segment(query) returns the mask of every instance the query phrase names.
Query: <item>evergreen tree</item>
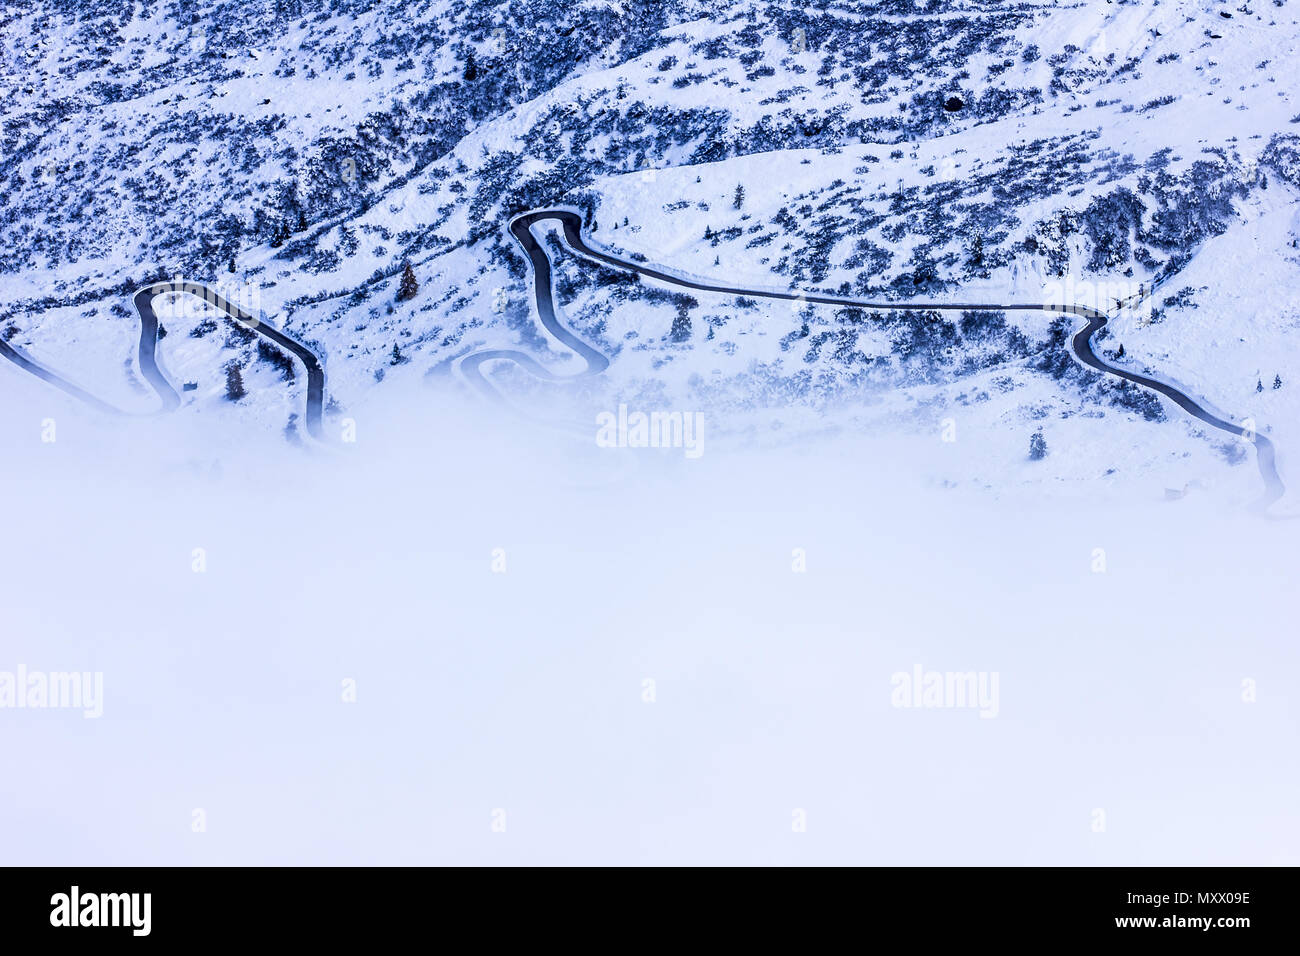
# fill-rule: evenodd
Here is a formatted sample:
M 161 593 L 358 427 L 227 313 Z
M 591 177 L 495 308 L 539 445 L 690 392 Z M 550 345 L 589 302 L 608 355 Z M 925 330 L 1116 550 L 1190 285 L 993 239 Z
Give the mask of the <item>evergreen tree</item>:
M 401 351 L 398 344 L 394 343 L 390 360 L 390 365 L 395 366 L 401 364 L 407 360 Z
M 692 332 L 692 324 L 689 314 L 690 310 L 698 306 L 698 301 L 689 295 L 677 298 L 677 309 L 670 332 L 670 340 L 676 343 L 686 342 L 690 339 Z
M 1256 392 L 1258 393 L 1263 392 L 1264 388 L 1262 384 L 1262 379 L 1257 380 L 1257 385 Z
M 409 262 L 404 262 L 398 293 L 396 297 L 398 301 L 407 301 L 413 298 L 418 292 L 418 282 Z
M 1282 381 L 1280 375 L 1276 375 L 1273 383 L 1273 389 L 1279 389 L 1282 385 Z
M 479 74 L 475 58 L 473 51 L 470 51 L 465 62 L 464 75 L 465 82 L 472 82 L 476 80 Z
M 743 185 L 737 184 L 732 207 L 738 210 L 742 208 L 745 195 Z
M 1031 436 L 1029 452 L 1029 459 L 1033 461 L 1041 460 L 1047 456 L 1047 446 L 1041 430 L 1036 432 Z
M 692 328 L 691 321 L 688 314 L 684 310 L 680 310 L 675 316 L 670 331 L 670 340 L 676 343 L 684 342 L 690 339 Z
M 247 395 L 239 365 L 232 361 L 227 367 L 226 390 L 226 398 L 231 401 L 238 401 Z
M 1123 344 L 1121 344 L 1118 349 L 1116 353 L 1116 358 L 1121 359 L 1125 357 L 1126 353 Z
M 234 274 L 236 271 L 236 265 L 235 258 L 232 256 L 229 261 L 228 268 L 229 273 Z
M 299 210 L 297 220 L 297 232 L 306 232 L 308 225 L 305 214 L 302 210 Z

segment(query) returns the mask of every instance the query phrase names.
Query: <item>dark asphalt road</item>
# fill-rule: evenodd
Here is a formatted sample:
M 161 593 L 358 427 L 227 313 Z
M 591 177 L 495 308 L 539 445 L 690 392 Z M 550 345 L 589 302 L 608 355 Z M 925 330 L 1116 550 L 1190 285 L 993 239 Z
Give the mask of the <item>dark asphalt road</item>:
M 157 296 L 174 293 L 191 293 L 223 311 L 230 317 L 295 355 L 305 366 L 308 378 L 305 424 L 312 437 L 323 440 L 322 409 L 324 394 L 324 370 L 316 356 L 308 349 L 285 334 L 249 315 L 236 305 L 200 283 L 164 281 L 152 284 L 136 293 L 132 299 L 141 321 L 138 355 L 141 372 L 159 396 L 162 412 L 174 410 L 180 405 L 180 396 L 159 368 L 156 355 L 159 321 L 152 303 Z M 93 407 L 112 414 L 130 414 L 96 397 L 72 382 L 0 340 L 0 356 Z
M 510 222 L 509 230 L 530 261 L 533 278 L 533 297 L 539 319 L 549 333 L 584 359 L 587 368 L 574 376 L 558 376 L 548 370 L 528 354 L 517 350 L 497 349 L 476 352 L 461 360 L 460 368 L 470 382 L 493 401 L 504 401 L 484 376 L 481 367 L 484 363 L 502 359 L 514 361 L 535 376 L 548 381 L 571 381 L 600 374 L 610 365 L 607 357 L 583 341 L 560 323 L 556 312 L 549 259 L 544 249 L 531 232 L 531 227 L 535 222 L 555 217 L 551 211 L 522 214 Z
M 892 302 L 737 287 L 687 277 L 613 255 L 589 243 L 582 235 L 581 216 L 568 209 L 543 209 L 513 218 L 508 228 L 530 262 L 533 279 L 533 298 L 540 322 L 553 337 L 584 359 L 586 369 L 572 376 L 557 376 L 524 351 L 509 349 L 484 350 L 464 357 L 459 364 L 467 379 L 493 400 L 503 400 L 481 372 L 485 362 L 511 360 L 542 380 L 570 382 L 598 375 L 608 367 L 609 359 L 561 324 L 556 311 L 550 259 L 530 228 L 545 220 L 559 222 L 566 244 L 581 257 L 682 288 L 720 294 L 882 310 L 917 311 L 1015 310 L 1069 313 L 1087 320 L 1069 341 L 1074 358 L 1090 368 L 1159 393 L 1202 422 L 1255 445 L 1258 468 L 1267 489 L 1257 506 L 1262 510 L 1283 496 L 1285 488 L 1277 471 L 1274 448 L 1267 437 L 1216 416 L 1172 384 L 1105 364 L 1094 352 L 1091 339 L 1109 320 L 1103 312 L 1081 306 L 1017 303 Z M 157 366 L 158 319 L 152 304 L 156 296 L 173 293 L 195 294 L 300 359 L 307 371 L 306 428 L 313 437 L 323 440 L 324 369 L 316 356 L 297 341 L 253 317 L 206 286 L 191 282 L 157 282 L 136 293 L 133 300 L 142 324 L 138 354 L 141 371 L 158 394 L 165 412 L 180 405 L 180 397 Z M 0 356 L 101 411 L 125 414 L 0 340 Z
M 303 345 L 266 323 L 250 315 L 236 305 L 200 283 L 178 281 L 170 282 L 165 281 L 150 285 L 135 294 L 134 303 L 141 320 L 139 359 L 142 372 L 158 392 L 165 410 L 172 410 L 180 404 L 180 398 L 157 366 L 156 351 L 158 321 L 152 303 L 157 296 L 174 293 L 193 294 L 226 313 L 229 317 L 293 354 L 302 362 L 307 372 L 307 387 L 305 425 L 309 433 L 318 440 L 323 440 L 322 411 L 324 396 L 324 369 L 315 355 Z
M 915 311 L 1019 310 L 1074 314 L 1087 322 L 1071 339 L 1071 349 L 1076 359 L 1092 369 L 1133 383 L 1167 397 L 1193 417 L 1221 431 L 1254 443 L 1257 463 L 1267 491 L 1255 507 L 1265 509 L 1286 492 L 1277 470 L 1273 446 L 1267 437 L 1215 416 L 1190 396 L 1167 383 L 1105 364 L 1093 350 L 1091 338 L 1107 324 L 1107 315 L 1089 307 L 1035 303 L 994 304 L 990 303 L 914 302 L 874 301 L 827 295 L 754 289 L 713 283 L 687 277 L 613 255 L 590 244 L 583 236 L 581 217 L 571 210 L 552 209 L 527 212 L 511 220 L 510 231 L 529 257 L 534 277 L 534 297 L 542 324 L 557 339 L 584 357 L 588 368 L 577 376 L 559 377 L 545 369 L 530 356 L 514 350 L 494 350 L 476 353 L 461 361 L 472 382 L 494 399 L 501 398 L 483 376 L 480 367 L 485 361 L 511 359 L 542 379 L 568 381 L 600 373 L 610 361 L 559 323 L 556 313 L 549 258 L 530 230 L 534 224 L 549 220 L 559 223 L 566 243 L 578 256 L 682 288 L 720 294 L 882 310 Z
M 101 411 L 116 414 L 121 414 L 120 410 L 85 391 L 78 386 L 33 360 L 0 339 L 0 355 L 19 367 L 91 406 Z

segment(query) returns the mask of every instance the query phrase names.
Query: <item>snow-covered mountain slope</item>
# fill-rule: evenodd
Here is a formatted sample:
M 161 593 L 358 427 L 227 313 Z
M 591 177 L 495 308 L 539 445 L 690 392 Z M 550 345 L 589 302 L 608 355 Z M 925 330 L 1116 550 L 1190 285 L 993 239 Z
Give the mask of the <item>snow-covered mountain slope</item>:
M 967 2 L 487 2 L 327 0 L 119 4 L 67 0 L 11 6 L 0 17 L 4 163 L 0 165 L 0 336 L 116 403 L 150 407 L 134 354 L 138 324 L 127 295 L 149 280 L 176 275 L 231 288 L 322 357 L 335 425 L 394 377 L 427 376 L 435 386 L 462 388 L 457 361 L 484 348 L 524 350 L 561 375 L 582 365 L 537 326 L 524 261 L 504 228 L 517 212 L 558 203 L 584 211 L 593 241 L 675 271 L 730 285 L 896 300 L 1002 303 L 1062 299 L 1113 311 L 1114 300 L 1155 286 L 1138 307 L 1117 314 L 1098 342 L 1110 362 L 1174 381 L 1273 437 L 1283 465 L 1300 443 L 1295 349 L 1300 112 L 1294 87 L 1300 19 L 1294 2 Z M 612 360 L 608 371 L 578 387 L 544 384 L 507 361 L 485 371 L 520 406 L 547 395 L 583 416 L 618 405 L 703 410 L 719 438 L 782 440 L 824 429 L 905 429 L 953 446 L 935 479 L 1000 487 L 1025 481 L 1068 489 L 1133 478 L 1145 489 L 1215 483 L 1242 501 L 1258 491 L 1251 450 L 1143 392 L 1078 367 L 1063 346 L 1075 322 L 1036 313 L 979 309 L 960 317 L 771 302 L 671 289 L 579 261 L 551 237 L 559 303 L 570 326 Z M 242 415 L 277 430 L 300 408 L 301 379 L 275 350 L 197 308 L 166 313 L 160 359 L 172 380 L 194 383 L 179 414 Z M 241 364 L 249 395 L 236 404 L 223 397 L 229 363 Z M 420 289 L 399 302 L 399 274 L 409 261 Z M 1026 461 L 1036 431 L 1050 453 Z

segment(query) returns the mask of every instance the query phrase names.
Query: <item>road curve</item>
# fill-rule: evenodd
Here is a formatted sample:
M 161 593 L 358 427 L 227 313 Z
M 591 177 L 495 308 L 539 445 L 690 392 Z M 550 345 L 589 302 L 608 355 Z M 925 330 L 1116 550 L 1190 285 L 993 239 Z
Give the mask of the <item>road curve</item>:
M 571 376 L 558 376 L 547 369 L 528 354 L 517 350 L 501 349 L 484 350 L 465 357 L 459 364 L 462 372 L 472 384 L 492 400 L 500 402 L 504 400 L 483 375 L 481 367 L 487 362 L 505 359 L 513 361 L 538 378 L 549 381 L 572 381 L 600 374 L 609 366 L 609 359 L 575 335 L 560 323 L 556 310 L 550 259 L 531 231 L 531 226 L 537 222 L 555 217 L 553 211 L 538 211 L 517 216 L 509 223 L 509 230 L 528 258 L 534 278 L 533 297 L 539 319 L 550 334 L 584 359 L 586 366 L 583 371 Z
M 1091 338 L 1109 322 L 1107 314 L 1085 306 L 1037 303 L 992 304 L 988 303 L 916 302 L 875 301 L 819 294 L 745 288 L 709 282 L 617 256 L 595 245 L 582 235 L 582 216 L 571 210 L 555 208 L 527 212 L 512 219 L 509 230 L 529 258 L 534 278 L 534 297 L 539 318 L 547 331 L 586 360 L 587 369 L 575 376 L 556 376 L 522 351 L 496 349 L 475 353 L 462 360 L 461 366 L 472 382 L 495 400 L 502 399 L 482 375 L 481 365 L 490 360 L 511 359 L 539 378 L 555 381 L 569 381 L 589 377 L 606 369 L 610 360 L 561 325 L 556 314 L 550 259 L 530 229 L 535 224 L 549 220 L 560 224 L 565 243 L 580 257 L 686 289 L 732 295 L 881 310 L 916 311 L 1014 310 L 1073 314 L 1087 321 L 1070 339 L 1071 352 L 1077 361 L 1095 370 L 1165 395 L 1191 416 L 1219 430 L 1255 444 L 1257 464 L 1267 490 L 1254 507 L 1262 511 L 1285 494 L 1285 488 L 1277 471 L 1273 445 L 1266 436 L 1213 415 L 1194 399 L 1168 383 L 1106 364 L 1095 354 Z
M 504 401 L 482 373 L 483 364 L 504 359 L 515 362 L 535 376 L 548 381 L 570 382 L 598 375 L 608 367 L 610 359 L 559 323 L 550 260 L 531 227 L 547 220 L 559 223 L 565 243 L 580 257 L 685 289 L 731 295 L 880 310 L 917 311 L 1017 310 L 1075 314 L 1087 321 L 1070 339 L 1072 356 L 1083 365 L 1166 396 L 1191 416 L 1215 428 L 1254 444 L 1257 463 L 1266 491 L 1255 506 L 1262 511 L 1286 493 L 1277 470 L 1274 447 L 1268 437 L 1219 417 L 1172 384 L 1103 363 L 1092 347 L 1092 337 L 1108 323 L 1108 315 L 1086 306 L 1037 303 L 973 303 L 876 301 L 820 294 L 736 287 L 693 278 L 620 257 L 592 244 L 582 234 L 582 217 L 572 210 L 553 208 L 526 212 L 511 219 L 508 229 L 528 259 L 533 277 L 533 299 L 541 325 L 556 339 L 585 360 L 585 369 L 575 375 L 557 376 L 525 352 L 512 349 L 483 350 L 464 357 L 459 365 L 468 380 L 493 400 Z M 323 440 L 324 369 L 316 355 L 294 339 L 254 317 L 200 282 L 165 281 L 150 284 L 132 297 L 142 325 L 138 353 L 141 371 L 160 397 L 162 412 L 178 408 L 181 398 L 157 365 L 158 318 L 152 302 L 160 295 L 183 293 L 197 296 L 297 357 L 307 370 L 306 429 L 316 439 Z M 0 339 L 0 356 L 100 411 L 129 414 L 100 399 Z
M 213 290 L 199 283 L 178 280 L 154 283 L 136 293 L 133 300 L 141 319 L 141 333 L 139 356 L 142 372 L 158 392 L 164 403 L 164 410 L 172 410 L 180 404 L 179 396 L 157 367 L 156 350 L 158 321 L 152 302 L 159 295 L 186 293 L 194 295 L 224 312 L 233 320 L 292 353 L 303 363 L 307 373 L 307 387 L 305 425 L 312 437 L 323 441 L 322 410 L 324 395 L 324 369 L 316 355 L 300 343 L 261 320 L 252 316 Z
M 154 299 L 162 295 L 183 293 L 195 295 L 224 312 L 233 320 L 254 331 L 292 353 L 302 362 L 307 371 L 306 428 L 313 437 L 323 440 L 322 413 L 324 394 L 324 370 L 319 360 L 309 349 L 265 322 L 251 316 L 237 305 L 201 283 L 181 281 L 163 281 L 151 284 L 134 294 L 133 302 L 141 322 L 138 355 L 141 372 L 158 395 L 161 403 L 160 412 L 172 411 L 180 405 L 180 396 L 158 367 L 157 352 L 159 320 L 153 305 Z M 96 397 L 84 389 L 4 342 L 0 340 L 0 356 L 100 411 L 122 415 L 134 415 Z

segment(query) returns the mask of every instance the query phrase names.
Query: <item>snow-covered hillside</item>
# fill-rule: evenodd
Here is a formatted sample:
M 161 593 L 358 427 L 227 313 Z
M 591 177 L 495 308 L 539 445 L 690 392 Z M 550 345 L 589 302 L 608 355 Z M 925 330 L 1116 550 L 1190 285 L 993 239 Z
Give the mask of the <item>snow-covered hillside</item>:
M 0 499 L 6 504 L 0 673 L 0 848 L 14 865 L 487 864 L 1294 865 L 1299 859 L 1300 650 L 1291 636 L 1300 460 L 1300 0 L 0 0 Z M 1073 929 L 1121 911 L 1116 894 L 1071 898 Z M 1238 873 L 1197 890 L 1242 890 Z
M 828 2 L 343 0 L 172 3 L 54 0 L 11 5 L 0 16 L 3 163 L 0 167 L 0 333 L 8 344 L 123 409 L 149 411 L 129 294 L 151 280 L 179 276 L 235 291 L 321 357 L 327 372 L 327 427 L 333 435 L 393 378 L 426 377 L 431 389 L 466 389 L 458 361 L 484 349 L 520 349 L 563 376 L 582 364 L 538 326 L 524 259 L 505 229 L 513 214 L 555 204 L 583 211 L 592 240 L 624 255 L 718 284 L 897 301 L 1036 303 L 1054 295 L 1116 313 L 1097 343 L 1108 362 L 1174 382 L 1274 439 L 1282 466 L 1300 445 L 1296 306 L 1300 117 L 1295 86 L 1300 9 L 1290 2 Z M 1026 482 L 1067 492 L 1125 480 L 1146 491 L 1214 485 L 1239 502 L 1259 492 L 1252 449 L 1137 388 L 1079 367 L 1064 348 L 1075 320 L 1016 310 L 904 313 L 692 293 L 579 260 L 553 235 L 547 239 L 565 322 L 612 363 L 579 386 L 544 383 L 510 360 L 486 364 L 485 373 L 518 408 L 549 398 L 583 420 L 620 404 L 704 411 L 716 440 L 784 442 L 825 430 L 900 430 L 952 445 L 934 480 L 996 489 Z M 163 318 L 160 364 L 184 396 L 180 415 L 235 418 L 298 438 L 303 369 L 217 315 L 178 303 Z M 1155 288 L 1135 309 L 1117 311 L 1112 290 Z M 239 365 L 248 395 L 227 400 L 230 365 Z M 397 295 L 406 262 L 420 286 L 409 299 Z M 1035 433 L 1049 453 L 1028 460 Z

